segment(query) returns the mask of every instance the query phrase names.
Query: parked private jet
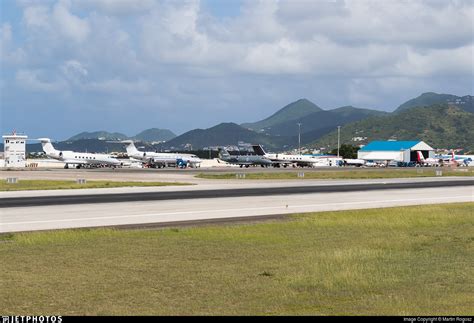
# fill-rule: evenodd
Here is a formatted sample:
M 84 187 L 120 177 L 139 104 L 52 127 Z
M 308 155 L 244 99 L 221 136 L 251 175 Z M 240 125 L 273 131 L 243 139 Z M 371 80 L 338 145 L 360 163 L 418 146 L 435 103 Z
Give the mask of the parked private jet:
M 135 159 L 158 168 L 165 167 L 169 165 L 175 165 L 179 167 L 197 167 L 201 164 L 201 159 L 195 155 L 190 154 L 172 153 L 163 153 L 147 151 L 139 151 L 136 147 L 133 141 L 129 140 L 125 140 L 120 142 L 127 144 L 126 148 L 128 156 L 132 159 Z
M 247 168 L 252 165 L 259 165 L 262 167 L 267 167 L 272 165 L 272 161 L 265 156 L 255 155 L 230 155 L 228 151 L 222 148 L 219 148 L 219 159 L 223 161 L 231 164 L 240 165 L 241 168 L 245 166 Z
M 38 140 L 41 142 L 44 153 L 49 157 L 61 161 L 65 163 L 64 168 L 69 168 L 69 164 L 75 164 L 77 169 L 83 166 L 90 166 L 88 167 L 104 165 L 115 167 L 123 165 L 119 160 L 107 154 L 86 153 L 70 151 L 59 151 L 54 148 L 49 138 L 39 138 Z
M 335 165 L 342 159 L 332 158 L 328 159 L 327 157 L 323 158 L 307 155 L 303 155 L 277 154 L 269 154 L 265 152 L 261 145 L 252 145 L 253 149 L 257 155 L 263 156 L 271 160 L 274 167 L 279 167 L 281 166 L 286 167 L 290 165 L 294 165 L 303 167 L 306 166 L 312 167 L 319 166 L 331 166 Z

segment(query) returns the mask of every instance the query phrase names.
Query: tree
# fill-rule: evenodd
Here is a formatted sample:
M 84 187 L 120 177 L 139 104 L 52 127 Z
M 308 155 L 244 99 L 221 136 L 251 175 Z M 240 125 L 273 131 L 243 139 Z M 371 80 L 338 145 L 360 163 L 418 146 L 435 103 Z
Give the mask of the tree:
M 343 144 L 340 146 L 339 153 L 339 154 L 342 158 L 347 159 L 356 159 L 357 157 L 357 153 L 360 148 L 359 147 L 348 144 Z M 335 149 L 334 149 L 329 153 L 336 155 L 337 155 L 337 148 Z

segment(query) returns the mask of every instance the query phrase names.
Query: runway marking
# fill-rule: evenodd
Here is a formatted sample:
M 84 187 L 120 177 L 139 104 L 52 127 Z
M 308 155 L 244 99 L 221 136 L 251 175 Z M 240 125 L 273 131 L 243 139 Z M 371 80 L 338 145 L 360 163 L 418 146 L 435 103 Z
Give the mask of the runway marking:
M 335 206 L 344 205 L 358 205 L 380 203 L 408 202 L 413 201 L 419 201 L 419 202 L 436 200 L 436 201 L 465 198 L 469 198 L 474 202 L 474 198 L 471 194 L 470 196 L 442 197 L 407 199 L 388 200 L 376 201 L 365 201 L 347 202 L 335 203 L 315 204 L 293 205 L 273 206 L 263 207 L 243 208 L 223 209 L 213 210 L 187 211 L 161 213 L 128 215 L 114 216 L 100 217 L 78 218 L 66 219 L 33 221 L 23 222 L 18 222 L 0 223 L 0 225 L 36 224 L 41 223 L 73 222 L 74 221 L 99 220 L 106 220 L 126 218 L 151 217 L 156 216 L 184 215 L 187 214 L 196 214 L 231 211 L 251 211 L 277 209 L 290 209 L 310 207 Z M 250 217 L 253 215 L 247 215 Z

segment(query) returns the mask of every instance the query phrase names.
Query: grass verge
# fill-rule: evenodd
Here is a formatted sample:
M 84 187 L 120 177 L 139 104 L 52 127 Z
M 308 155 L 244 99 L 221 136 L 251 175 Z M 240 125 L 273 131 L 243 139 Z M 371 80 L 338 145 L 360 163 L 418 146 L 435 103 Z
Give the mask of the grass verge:
M 388 178 L 401 178 L 424 177 L 436 177 L 437 175 L 435 169 L 417 168 L 419 169 L 387 169 L 375 170 L 353 169 L 334 171 L 303 169 L 297 172 L 288 172 L 282 171 L 254 173 L 250 172 L 245 173 L 245 179 L 271 180 L 274 179 L 280 180 L 289 179 L 365 179 Z M 238 178 L 237 174 L 242 174 L 243 172 L 235 172 L 231 173 L 218 174 L 208 173 L 201 173 L 195 176 L 198 178 L 213 179 L 236 179 Z M 454 169 L 442 169 L 442 176 L 474 176 L 474 169 L 463 168 L 458 170 Z M 299 177 L 298 173 L 304 173 L 304 177 Z
M 155 230 L 119 230 L 107 229 L 73 230 L 0 235 L 0 251 L 2 255 L 0 309 L 3 314 L 121 315 L 293 315 L 473 315 L 474 253 L 474 203 L 451 204 L 317 213 L 292 216 L 289 221 L 277 221 L 243 225 L 227 225 Z
M 176 182 L 133 182 L 129 181 L 125 182 L 113 181 L 88 181 L 84 184 L 80 184 L 75 181 L 71 180 L 20 180 L 14 184 L 8 183 L 4 180 L 0 182 L 0 191 L 12 191 L 35 190 L 44 190 L 67 189 L 103 188 L 128 187 L 137 187 L 160 186 L 187 185 L 192 185 L 192 184 Z

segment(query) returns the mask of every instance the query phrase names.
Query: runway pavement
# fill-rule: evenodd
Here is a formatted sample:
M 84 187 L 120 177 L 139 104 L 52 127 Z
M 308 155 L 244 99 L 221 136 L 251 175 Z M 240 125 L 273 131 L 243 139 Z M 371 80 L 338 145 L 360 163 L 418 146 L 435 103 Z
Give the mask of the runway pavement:
M 195 187 L 195 189 L 181 190 L 179 186 L 169 191 L 115 193 L 107 194 L 79 194 L 57 195 L 52 191 L 49 195 L 41 196 L 5 197 L 0 198 L 0 208 L 24 207 L 29 206 L 65 205 L 80 204 L 113 203 L 148 201 L 177 200 L 202 199 L 209 199 L 231 197 L 245 197 L 279 195 L 288 195 L 337 192 L 340 193 L 358 191 L 364 191 L 368 192 L 385 190 L 439 187 L 474 186 L 474 179 L 468 180 L 450 179 L 452 180 L 424 181 L 410 181 L 404 182 L 398 181 L 386 182 L 374 181 L 370 183 L 359 183 L 356 181 L 349 183 L 341 184 L 334 183 L 322 185 L 310 185 L 276 186 L 278 185 L 266 186 L 237 188 L 222 188 L 204 189 L 201 187 Z
M 369 190 L 341 190 L 348 185 L 322 185 L 308 184 L 302 188 L 301 192 L 295 193 L 292 187 L 276 187 L 277 191 L 266 191 L 261 188 L 246 188 L 254 191 L 250 194 L 228 195 L 240 190 L 230 189 L 217 191 L 229 191 L 218 196 L 197 196 L 204 190 L 194 187 L 182 192 L 189 194 L 184 202 L 179 193 L 181 188 L 166 192 L 151 192 L 155 199 L 161 193 L 179 194 L 159 199 L 161 200 L 106 202 L 110 195 L 101 194 L 101 203 L 93 203 L 33 206 L 4 207 L 0 209 L 1 218 L 0 232 L 10 232 L 105 226 L 125 226 L 155 225 L 191 223 L 205 220 L 210 222 L 246 218 L 251 219 L 292 213 L 371 208 L 439 203 L 466 202 L 474 202 L 474 186 L 472 181 L 461 180 L 462 186 L 454 186 L 429 187 L 434 183 L 439 186 L 441 181 L 425 181 L 428 187 L 406 188 L 395 187 L 399 184 L 394 179 L 391 188 L 380 189 L 380 184 Z M 85 195 L 64 195 L 63 198 L 80 198 Z M 419 186 L 421 182 L 410 180 L 410 184 Z M 445 179 L 443 184 L 448 184 Z M 326 186 L 326 190 L 321 189 Z
M 398 178 L 386 179 L 341 180 L 319 180 L 305 179 L 283 180 L 220 180 L 198 179 L 194 177 L 196 171 L 175 171 L 161 172 L 154 170 L 123 170 L 119 171 L 107 170 L 37 170 L 35 171 L 16 171 L 0 172 L 0 177 L 17 177 L 21 179 L 71 179 L 84 178 L 88 180 L 147 181 L 172 181 L 193 183 L 197 185 L 154 187 L 129 187 L 106 189 L 91 189 L 0 192 L 0 232 L 10 232 L 105 226 L 149 226 L 179 225 L 204 221 L 212 223 L 225 221 L 230 222 L 240 219 L 274 218 L 297 212 L 311 212 L 438 203 L 463 202 L 474 202 L 474 179 L 469 177 Z

